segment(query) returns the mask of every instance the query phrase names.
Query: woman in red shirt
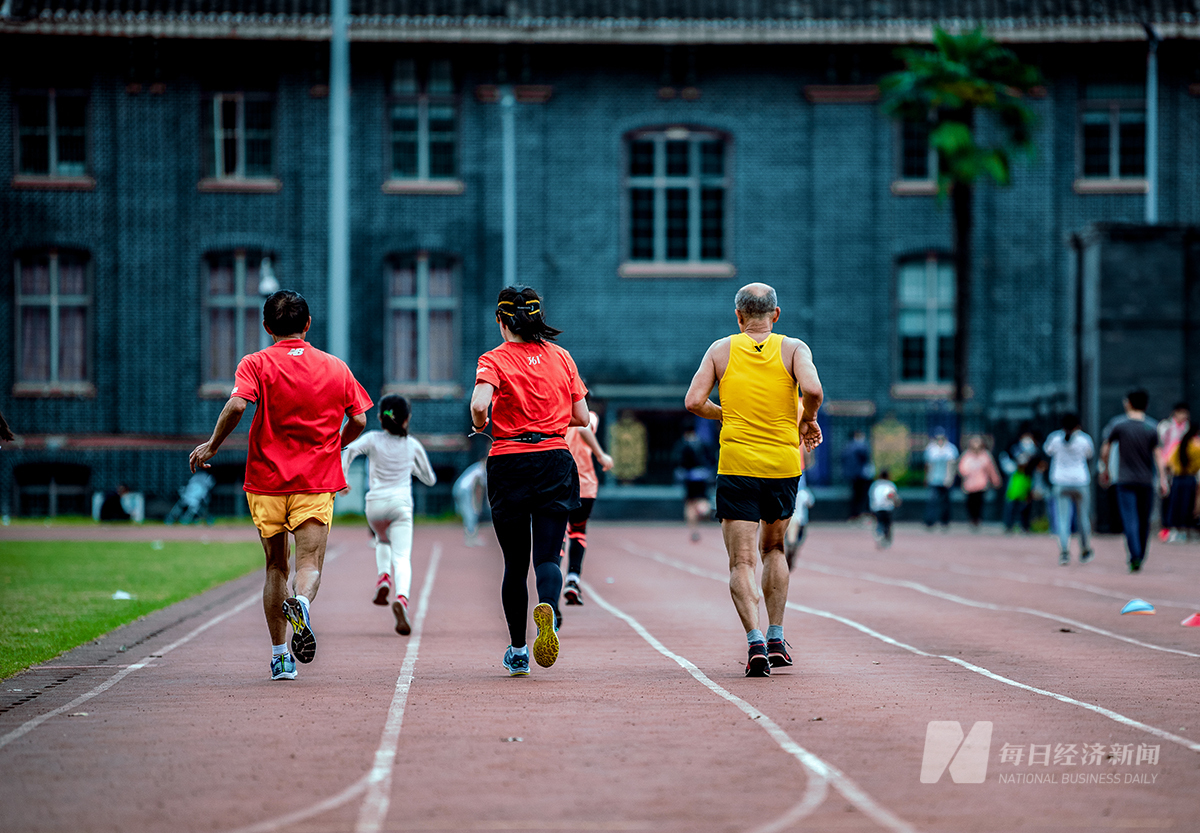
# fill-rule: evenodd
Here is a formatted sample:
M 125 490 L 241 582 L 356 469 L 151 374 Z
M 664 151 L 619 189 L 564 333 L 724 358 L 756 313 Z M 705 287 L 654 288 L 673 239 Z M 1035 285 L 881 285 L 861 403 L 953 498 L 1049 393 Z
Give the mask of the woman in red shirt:
M 480 357 L 470 405 L 473 429 L 478 433 L 487 426 L 490 405 L 493 440 L 487 463 L 487 485 L 494 529 L 505 559 L 502 602 L 512 641 L 502 661 L 512 676 L 529 675 L 529 664 L 526 637 L 528 606 L 527 576 L 532 557 L 539 600 L 533 611 L 538 633 L 533 646 L 534 659 L 545 668 L 556 662 L 559 646 L 554 619 L 563 582 L 559 556 L 569 512 L 580 506 L 578 470 L 564 438 L 567 427 L 588 425 L 589 415 L 585 400 L 586 390 L 569 353 L 552 342 L 561 331 L 546 324 L 537 292 L 530 287 L 510 286 L 500 291 L 495 315 L 504 343 Z

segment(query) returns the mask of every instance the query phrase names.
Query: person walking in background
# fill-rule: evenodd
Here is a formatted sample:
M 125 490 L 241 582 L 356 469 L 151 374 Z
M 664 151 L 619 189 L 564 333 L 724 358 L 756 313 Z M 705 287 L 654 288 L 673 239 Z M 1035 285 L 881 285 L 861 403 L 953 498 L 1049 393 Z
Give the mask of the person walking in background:
M 783 631 L 790 573 L 784 552 L 784 536 L 793 513 L 804 462 L 802 446 L 810 451 L 822 441 L 817 417 L 824 393 L 807 344 L 772 331 L 780 315 L 775 289 L 763 283 L 753 283 L 741 288 L 735 295 L 735 311 L 740 333 L 715 341 L 706 352 L 685 396 L 685 407 L 697 416 L 722 422 L 716 502 L 730 565 L 730 592 L 749 644 L 745 676 L 770 676 L 771 668 L 793 665 Z M 770 623 L 765 637 L 759 627 L 759 591 L 754 577 L 757 559 L 762 558 L 762 591 Z M 708 399 L 714 386 L 719 386 L 720 406 Z
M 677 479 L 681 480 L 685 488 L 684 503 L 684 515 L 691 541 L 697 544 L 701 539 L 699 521 L 708 517 L 711 510 L 708 494 L 715 460 L 709 445 L 702 440 L 696 429 L 695 418 L 690 416 L 685 418 L 683 435 L 673 448 L 672 455 Z
M 504 558 L 502 603 L 511 641 L 501 661 L 512 677 L 529 675 L 529 652 L 526 639 L 528 608 L 528 574 L 532 559 L 539 601 L 532 612 L 537 632 L 533 647 L 534 659 L 543 667 L 554 665 L 560 649 L 555 614 L 563 583 L 559 556 L 570 512 L 580 506 L 580 486 L 577 468 L 564 436 L 569 426 L 588 426 L 589 414 L 585 399 L 587 393 L 570 353 L 552 342 L 561 331 L 547 325 L 537 291 L 528 286 L 509 286 L 499 292 L 495 316 L 503 343 L 479 357 L 470 407 L 473 431 L 479 433 L 492 421 L 494 439 L 487 462 L 487 486 L 494 530 Z
M 281 290 L 268 297 L 263 307 L 263 326 L 272 338 L 272 345 L 242 358 L 237 367 L 233 390 L 208 441 L 196 447 L 188 457 L 192 473 L 212 467 L 208 462 L 236 427 L 249 403 L 257 403 L 249 435 L 244 485 L 251 517 L 257 528 L 266 557 L 266 578 L 263 594 L 265 616 L 272 643 L 271 679 L 296 679 L 296 660 L 306 664 L 315 658 L 316 640 L 310 624 L 310 607 L 319 587 L 336 492 L 347 488 L 339 451 L 356 439 L 363 430 L 372 401 L 343 361 L 305 343 L 312 320 L 305 298 L 293 291 Z M 289 559 L 289 531 L 295 539 L 294 596 L 288 597 Z M 285 641 L 288 623 L 292 626 L 291 654 Z
M 958 449 L 948 441 L 945 430 L 940 427 L 934 429 L 933 440 L 925 447 L 924 456 L 926 467 L 926 482 L 929 489 L 929 497 L 925 512 L 925 526 L 931 529 L 935 523 L 940 522 L 944 531 L 949 529 L 950 517 L 950 490 L 953 485 L 956 471 L 955 464 L 959 455 Z
M 600 462 L 603 471 L 610 471 L 614 460 L 602 448 L 596 436 L 599 423 L 598 415 L 590 410 L 588 426 L 569 427 L 566 432 L 566 441 L 577 468 L 580 487 L 580 506 L 569 513 L 567 533 L 568 569 L 563 594 L 566 605 L 583 605 L 582 595 L 579 583 L 587 544 L 586 530 L 588 521 L 598 493 L 598 480 L 592 455 Z M 556 608 L 556 617 L 561 623 L 561 615 Z
M 973 531 L 978 531 L 981 522 L 985 495 L 988 488 L 999 488 L 1001 484 L 1000 475 L 990 453 L 985 447 L 982 436 L 974 435 L 968 439 L 968 448 L 958 461 L 958 471 L 962 479 L 962 489 L 966 497 L 966 511 Z
M 1200 502 L 1197 495 L 1197 479 L 1200 469 L 1200 421 L 1191 425 L 1176 444 L 1164 467 L 1166 471 L 1160 475 L 1164 491 L 1168 491 L 1168 510 L 1163 526 L 1171 528 L 1170 542 L 1187 542 L 1197 524 L 1197 517 L 1200 513 Z M 1165 487 L 1165 473 L 1171 474 L 1169 492 Z
M 1173 467 L 1170 462 L 1182 439 L 1190 427 L 1190 408 L 1186 402 L 1179 402 L 1174 405 L 1170 418 L 1161 420 L 1158 424 L 1159 445 L 1156 454 L 1163 491 L 1160 538 L 1165 541 L 1177 540 L 1179 536 L 1171 509 L 1171 488 L 1173 484 Z
M 815 497 L 807 487 L 806 477 L 802 474 L 798 486 L 796 501 L 796 507 L 785 533 L 785 555 L 789 571 L 793 570 L 798 555 L 806 534 L 806 528 L 809 522 L 809 510 L 815 503 Z
M 1117 448 L 1117 501 L 1126 539 L 1130 572 L 1139 573 L 1147 553 L 1151 507 L 1159 476 L 1154 456 L 1159 436 L 1154 425 L 1148 421 L 1146 413 L 1149 397 L 1144 389 L 1130 391 L 1123 401 L 1125 420 L 1114 423 L 1109 434 L 1104 437 L 1100 455 L 1102 460 L 1106 460 L 1112 447 Z M 1107 471 L 1103 476 L 1109 478 Z
M 1092 559 L 1090 513 L 1090 475 L 1088 461 L 1094 456 L 1094 445 L 1090 436 L 1081 430 L 1079 417 L 1073 413 L 1063 415 L 1060 430 L 1052 432 L 1047 438 L 1044 449 L 1050 460 L 1049 477 L 1055 509 L 1056 532 L 1060 545 L 1060 565 L 1067 566 L 1070 561 L 1069 547 L 1073 508 L 1081 544 L 1080 563 L 1086 563 Z
M 394 586 L 395 597 L 391 604 L 397 634 L 408 635 L 411 631 L 408 609 L 412 569 L 413 503 L 411 481 L 414 474 L 427 486 L 435 486 L 436 478 L 423 445 L 408 433 L 411 414 L 408 400 L 392 393 L 381 400 L 379 417 L 383 430 L 366 432 L 344 449 L 342 457 L 343 472 L 348 474 L 351 463 L 359 456 L 366 456 L 369 462 L 369 489 L 365 498 L 366 519 L 375 535 L 377 574 L 373 604 L 386 606 Z
M 886 468 L 879 472 L 879 478 L 872 483 L 869 492 L 869 505 L 876 518 L 876 540 L 877 548 L 883 549 L 891 546 L 893 538 L 892 528 L 894 511 L 902 502 L 895 483 L 890 480 L 890 473 Z
M 868 492 L 874 472 L 870 449 L 866 441 L 865 433 L 861 430 L 854 430 L 842 452 L 843 475 L 850 484 L 851 492 L 848 520 L 854 521 L 868 511 Z
M 1000 469 L 1009 480 L 1006 486 L 1003 520 L 1006 533 L 1012 533 L 1018 520 L 1024 532 L 1031 532 L 1032 498 L 1032 478 L 1038 452 L 1038 444 L 1028 423 L 1023 423 L 1020 427 L 1020 433 L 1017 441 L 1005 452 L 1000 454 Z
M 478 527 L 486 489 L 486 467 L 482 460 L 468 466 L 458 478 L 451 489 L 456 509 L 464 525 L 464 544 L 470 547 L 482 545 L 478 537 Z

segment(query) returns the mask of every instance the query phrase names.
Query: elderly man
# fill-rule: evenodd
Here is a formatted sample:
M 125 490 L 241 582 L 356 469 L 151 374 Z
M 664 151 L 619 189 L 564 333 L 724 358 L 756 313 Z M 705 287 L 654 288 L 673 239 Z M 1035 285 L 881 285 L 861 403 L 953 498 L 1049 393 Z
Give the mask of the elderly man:
M 730 592 L 748 639 L 746 676 L 769 677 L 772 668 L 793 665 L 782 630 L 790 574 L 784 552 L 784 537 L 795 506 L 799 478 L 803 471 L 803 449 L 813 450 L 822 440 L 816 417 L 824 395 L 809 347 L 802 341 L 771 332 L 780 315 L 774 288 L 754 282 L 740 289 L 735 296 L 735 310 L 740 333 L 717 340 L 709 347 L 684 399 L 687 409 L 698 416 L 722 422 L 716 494 L 716 502 L 730 565 Z M 759 592 L 755 580 L 756 556 L 763 562 L 762 586 L 769 622 L 765 637 L 759 627 Z M 708 399 L 714 386 L 719 386 L 720 406 Z
M 237 425 L 250 402 L 257 404 L 250 430 L 244 490 L 266 557 L 264 610 L 272 643 L 271 679 L 296 679 L 295 661 L 312 662 L 317 644 L 310 625 L 309 606 L 318 589 L 336 492 L 346 488 L 340 451 L 362 432 L 372 401 L 342 360 L 308 345 L 305 338 L 312 321 L 305 299 L 295 291 L 281 290 L 265 300 L 263 324 L 274 344 L 244 357 L 238 365 L 231 397 L 223 408 L 210 439 L 190 452 L 191 471 L 209 468 L 209 461 Z M 295 537 L 295 596 L 287 597 L 289 569 L 289 532 Z M 290 654 L 285 639 L 289 622 L 293 630 Z

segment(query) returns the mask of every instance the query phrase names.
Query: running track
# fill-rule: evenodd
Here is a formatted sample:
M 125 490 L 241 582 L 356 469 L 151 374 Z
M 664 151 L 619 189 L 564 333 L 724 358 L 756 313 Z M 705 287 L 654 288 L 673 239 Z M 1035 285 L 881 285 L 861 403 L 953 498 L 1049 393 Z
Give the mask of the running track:
M 681 526 L 594 524 L 589 536 L 584 607 L 567 608 L 559 663 L 513 680 L 499 664 L 507 639 L 499 602 L 500 559 L 497 547 L 465 548 L 457 526 L 418 526 L 414 549 L 414 635 L 394 635 L 389 610 L 369 604 L 375 563 L 365 530 L 336 526 L 314 617 L 319 653 L 294 682 L 270 682 L 257 574 L 137 622 L 0 685 L 0 831 L 288 831 L 471 830 L 834 831 L 1197 830 L 1200 801 L 1200 630 L 1179 627 L 1200 602 L 1200 547 L 1153 544 L 1143 574 L 1126 575 L 1120 539 L 1101 538 L 1095 562 L 1061 569 L 1050 538 L 934 533 L 900 525 L 893 549 L 879 553 L 861 527 L 815 526 L 793 576 L 786 630 L 797 665 L 765 680 L 743 678 L 744 640 L 727 593 L 724 555 L 715 525 L 693 546 Z M 984 783 L 920 782 L 928 722 L 993 723 Z M 1136 595 L 1158 605 L 1156 616 L 1118 616 L 1123 603 Z M 252 539 L 252 530 L 175 530 L 169 534 Z M 101 534 L 163 535 L 162 528 Z

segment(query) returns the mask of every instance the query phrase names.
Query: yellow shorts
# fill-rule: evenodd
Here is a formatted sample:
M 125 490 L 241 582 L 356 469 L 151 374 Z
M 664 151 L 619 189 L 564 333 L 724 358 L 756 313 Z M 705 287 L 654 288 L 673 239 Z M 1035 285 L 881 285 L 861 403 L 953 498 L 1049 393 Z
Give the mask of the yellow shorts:
M 263 538 L 271 538 L 286 530 L 291 531 L 308 519 L 314 518 L 327 526 L 331 524 L 334 502 L 334 493 L 304 493 L 281 495 L 266 495 L 247 492 L 246 495 L 252 520 Z

